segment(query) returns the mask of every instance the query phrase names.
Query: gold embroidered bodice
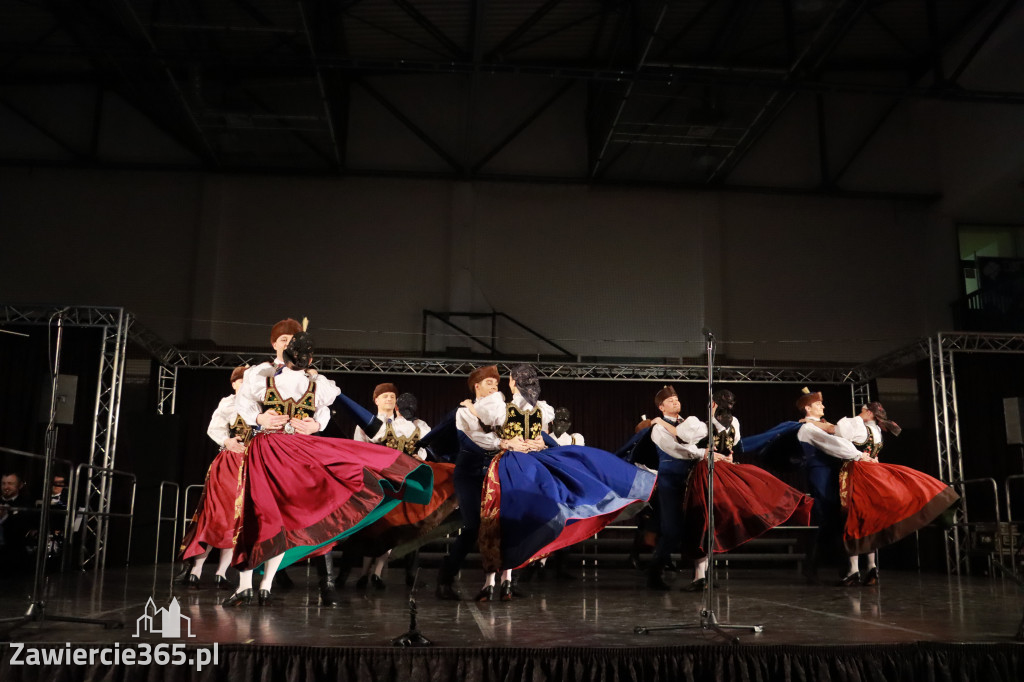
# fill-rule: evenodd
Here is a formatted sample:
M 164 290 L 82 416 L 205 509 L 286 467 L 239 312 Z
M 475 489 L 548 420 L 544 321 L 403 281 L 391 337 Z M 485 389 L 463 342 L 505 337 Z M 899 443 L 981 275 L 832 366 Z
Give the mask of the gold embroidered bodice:
M 409 455 L 415 455 L 418 449 L 418 442 L 421 436 L 420 430 L 418 426 L 414 429 L 413 433 L 408 436 L 400 437 L 395 433 L 392 422 L 387 422 L 386 425 L 384 438 L 382 444 L 387 447 L 398 450 Z
M 253 434 L 252 427 L 251 428 L 239 414 L 229 428 L 230 434 L 234 437 L 241 437 L 243 443 L 248 444 Z
M 280 414 L 299 419 L 312 418 L 315 412 L 315 393 L 316 389 L 314 381 L 310 381 L 305 392 L 300 396 L 298 400 L 282 398 L 276 387 L 275 377 L 269 377 L 266 392 L 263 402 L 263 410 L 274 409 Z
M 506 439 L 521 437 L 527 440 L 531 440 L 539 437 L 543 429 L 543 419 L 540 407 L 536 405 L 532 411 L 524 412 L 513 403 L 509 402 L 506 406 L 506 417 L 504 425 L 498 430 L 498 434 L 501 438 Z
M 736 434 L 735 426 L 731 424 L 728 428 L 724 430 L 715 432 L 715 444 L 714 451 L 724 454 L 731 454 L 734 450 Z M 712 429 L 716 428 L 712 424 Z

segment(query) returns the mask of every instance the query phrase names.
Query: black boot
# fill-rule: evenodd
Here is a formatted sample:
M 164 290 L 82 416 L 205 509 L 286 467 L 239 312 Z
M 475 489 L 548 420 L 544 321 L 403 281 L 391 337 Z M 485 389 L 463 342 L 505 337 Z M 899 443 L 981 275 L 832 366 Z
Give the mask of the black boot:
M 532 596 L 520 586 L 519 574 L 514 572 L 511 579 L 509 587 L 511 595 L 517 598 L 527 598 Z M 503 591 L 505 587 L 505 582 L 504 581 L 501 586 Z
M 663 574 L 663 566 L 661 562 L 657 561 L 652 561 L 647 573 L 647 578 L 646 585 L 647 589 L 657 591 L 668 591 L 672 588 L 664 581 Z
M 818 570 L 821 554 L 818 544 L 818 530 L 809 531 L 804 541 L 804 547 L 806 558 L 802 572 L 806 583 L 810 585 L 816 585 L 820 583 L 818 575 Z
M 443 565 L 437 577 L 438 584 L 436 591 L 436 595 L 438 599 L 458 601 L 462 599 L 462 595 L 454 586 L 454 576 L 451 576 L 445 569 Z
M 294 582 L 283 568 L 276 573 L 274 577 L 274 587 L 282 591 L 286 591 L 291 590 L 294 586 Z
M 333 559 L 331 553 L 327 553 L 315 561 L 317 573 L 319 577 L 320 599 L 321 605 L 328 607 L 336 605 L 336 601 L 335 584 L 333 576 Z

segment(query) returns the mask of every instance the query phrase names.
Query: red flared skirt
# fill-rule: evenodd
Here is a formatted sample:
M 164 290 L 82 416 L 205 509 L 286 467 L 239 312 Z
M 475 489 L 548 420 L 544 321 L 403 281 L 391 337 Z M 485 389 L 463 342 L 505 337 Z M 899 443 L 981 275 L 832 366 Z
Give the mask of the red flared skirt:
M 844 464 L 840 473 L 840 500 L 847 514 L 844 532 L 844 544 L 848 553 L 852 555 L 868 553 L 898 540 L 928 524 L 954 503 L 960 497 L 950 486 L 922 472 L 900 465 L 852 461 Z
M 203 553 L 207 547 L 226 549 L 232 548 L 234 543 L 236 515 L 242 501 L 242 483 L 240 473 L 243 454 L 222 449 L 214 459 L 208 470 L 204 487 L 195 513 L 181 545 L 182 558 L 187 559 Z
M 248 446 L 243 465 L 244 495 L 241 514 L 236 526 L 235 566 L 251 569 L 280 554 L 285 554 L 282 567 L 308 556 L 329 550 L 329 544 L 355 532 L 377 520 L 403 501 L 423 505 L 431 500 L 432 470 L 415 459 L 387 447 L 354 441 L 296 434 L 264 433 L 256 436 Z
M 726 552 L 788 521 L 793 525 L 805 525 L 809 523 L 813 501 L 811 497 L 788 485 L 761 468 L 751 465 L 719 462 L 714 465 L 714 552 Z M 684 506 L 685 522 L 684 547 L 698 556 L 707 552 L 707 462 L 702 460 L 694 466 L 690 475 Z
M 453 479 L 455 464 L 426 462 L 433 472 L 434 483 L 430 501 L 426 505 L 403 502 L 376 522 L 351 536 L 344 544 L 344 551 L 369 556 L 380 556 L 389 550 L 393 550 L 392 558 L 397 558 L 414 550 L 432 539 L 431 534 L 457 507 Z

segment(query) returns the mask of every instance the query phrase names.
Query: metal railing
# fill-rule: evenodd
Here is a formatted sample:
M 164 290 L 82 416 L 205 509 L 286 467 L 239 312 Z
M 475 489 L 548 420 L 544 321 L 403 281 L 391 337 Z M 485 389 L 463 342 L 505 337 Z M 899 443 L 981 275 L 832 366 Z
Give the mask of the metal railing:
M 189 497 L 191 492 L 195 490 L 202 491 L 206 487 L 202 484 L 193 484 L 186 487 L 182 498 L 181 517 L 181 535 L 183 539 L 189 524 L 195 512 L 189 515 Z M 199 501 L 197 498 L 196 504 L 197 506 Z
M 179 513 L 180 488 L 177 483 L 169 481 L 161 481 L 159 487 L 158 503 L 154 555 L 154 564 L 159 563 L 159 552 L 161 532 L 163 522 L 168 521 L 172 521 L 172 549 L 171 554 L 172 562 L 175 555 L 177 547 L 177 536 Z M 173 516 L 163 516 L 164 503 L 164 494 L 165 488 L 174 488 L 174 493 Z
M 81 517 L 81 533 L 79 553 L 79 568 L 84 568 L 86 561 L 86 535 L 90 518 L 101 520 L 104 526 L 110 518 L 127 518 L 129 522 L 125 566 L 129 564 L 131 548 L 137 487 L 137 478 L 133 473 L 82 463 L 76 469 L 76 485 L 72 492 L 70 508 L 72 509 L 75 522 Z M 131 498 L 128 512 L 113 512 L 89 509 L 89 503 L 91 498 L 88 489 L 85 494 L 85 506 L 80 510 L 77 505 L 80 485 L 84 480 L 87 487 L 92 484 L 93 477 L 101 477 L 106 490 L 111 492 L 115 476 L 131 480 Z M 98 558 L 98 564 L 102 569 L 106 564 L 106 544 L 102 544 Z M 83 471 L 91 472 L 87 477 L 83 479 Z
M 990 576 L 992 572 L 992 554 L 995 550 L 995 538 L 998 534 L 1001 522 L 998 484 L 994 478 L 976 478 L 974 479 L 964 479 L 951 481 L 949 485 L 955 488 L 959 488 L 962 499 L 966 497 L 966 487 L 970 484 L 977 488 L 979 484 L 984 484 L 984 488 L 991 488 L 994 517 L 994 521 L 981 522 L 968 520 L 965 513 L 960 510 L 963 515 L 964 521 L 955 521 L 951 529 L 945 531 L 948 543 L 950 534 L 963 531 L 965 537 L 961 539 L 961 547 L 977 550 L 979 547 L 975 546 L 985 538 L 978 532 L 994 525 L 995 531 L 992 541 L 992 546 L 988 554 L 987 560 Z M 966 574 L 970 576 L 970 562 L 965 554 L 959 558 Z M 975 501 L 972 505 L 972 515 L 977 515 L 980 505 Z
M 1010 551 L 1011 567 L 1015 575 L 1018 571 L 1018 560 L 1016 555 L 1019 553 L 1024 553 L 1024 525 L 1019 521 L 1015 521 L 1013 514 L 1012 494 L 1012 486 L 1015 481 L 1024 482 L 1024 474 L 1009 475 L 1004 482 L 1004 486 L 1006 502 L 1006 512 L 1007 520 L 1006 524 L 1007 538 L 1010 543 Z M 1020 532 L 1014 533 L 1016 526 L 1021 526 Z

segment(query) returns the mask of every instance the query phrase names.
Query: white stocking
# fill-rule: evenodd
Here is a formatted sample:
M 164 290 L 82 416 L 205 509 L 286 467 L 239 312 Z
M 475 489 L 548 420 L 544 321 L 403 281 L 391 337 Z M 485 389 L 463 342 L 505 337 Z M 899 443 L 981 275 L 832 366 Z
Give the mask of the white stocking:
M 220 549 L 220 558 L 217 570 L 216 575 L 226 578 L 226 573 L 233 557 L 233 549 L 230 548 Z
M 694 561 L 694 580 L 700 580 L 705 578 L 708 564 L 708 559 L 706 555 Z
M 260 589 L 270 591 L 272 588 L 273 579 L 283 559 L 284 554 L 280 554 L 266 561 L 264 564 L 264 575 L 261 581 Z
M 197 577 L 201 576 L 202 568 L 211 551 L 212 548 L 208 546 L 202 554 L 198 555 L 193 558 L 194 564 L 191 573 Z

